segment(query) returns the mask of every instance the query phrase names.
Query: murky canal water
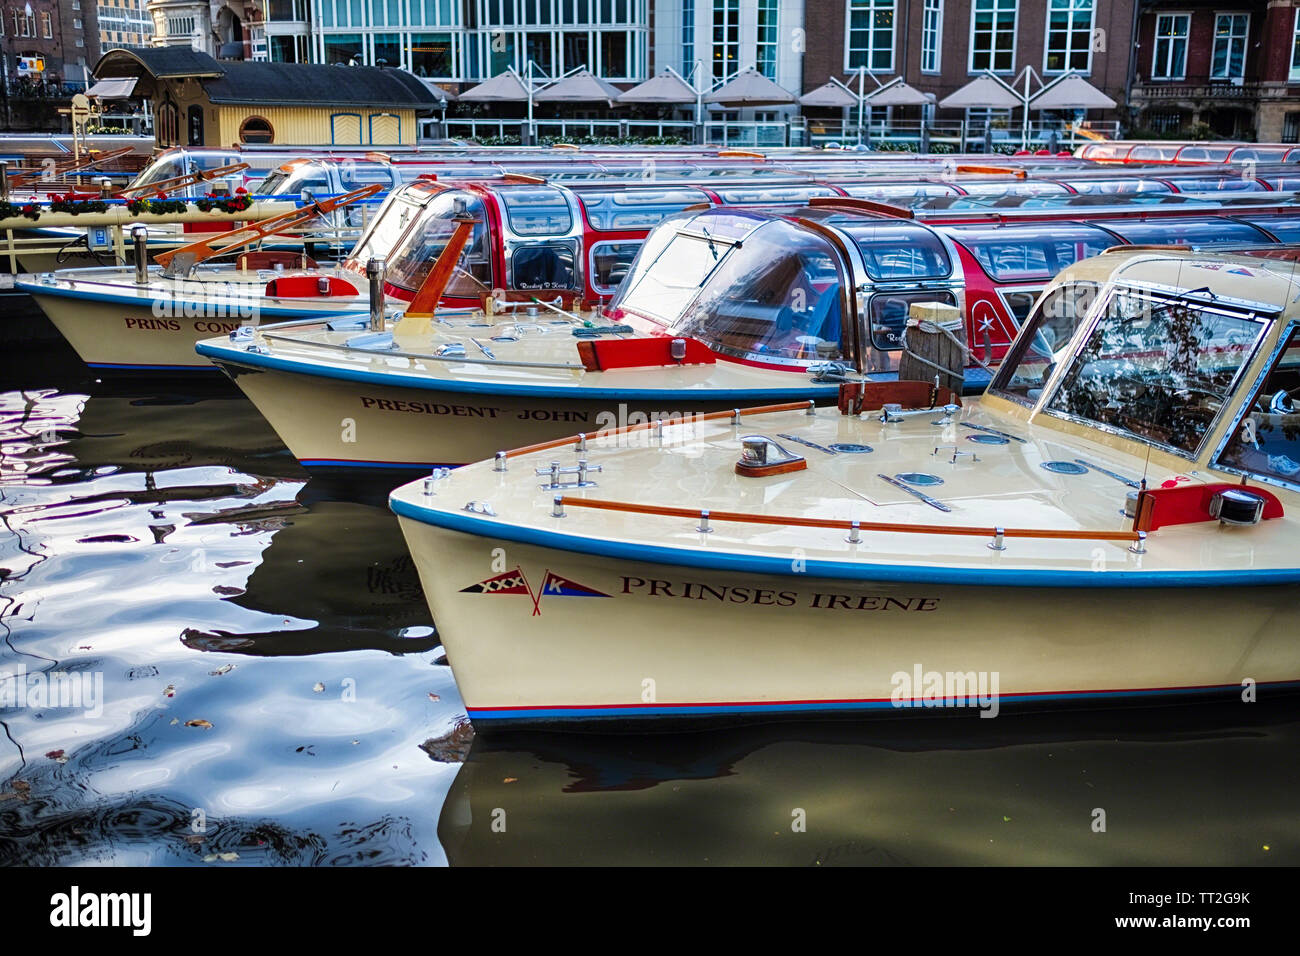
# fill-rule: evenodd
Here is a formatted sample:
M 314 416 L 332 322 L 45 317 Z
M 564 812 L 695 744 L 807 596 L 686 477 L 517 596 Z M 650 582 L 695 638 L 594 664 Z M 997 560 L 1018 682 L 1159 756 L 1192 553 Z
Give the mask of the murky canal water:
M 536 735 L 474 739 L 381 483 L 345 484 L 312 478 L 298 467 L 251 405 L 230 389 L 98 383 L 61 346 L 7 348 L 0 367 L 0 677 L 13 690 L 0 700 L 0 862 L 38 864 L 487 864 L 498 863 L 1069 864 L 1300 863 L 1300 707 L 1294 702 L 1064 714 L 751 728 L 644 738 Z M 1008 627 L 1051 627 L 1051 621 L 1017 621 L 1011 608 Z

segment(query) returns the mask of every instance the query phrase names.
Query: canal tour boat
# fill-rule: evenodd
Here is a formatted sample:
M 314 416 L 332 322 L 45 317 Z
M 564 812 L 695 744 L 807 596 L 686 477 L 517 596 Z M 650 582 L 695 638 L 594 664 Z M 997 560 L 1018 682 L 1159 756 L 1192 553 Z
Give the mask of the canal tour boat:
M 1172 248 L 1111 251 L 1070 267 L 1049 285 L 984 397 L 968 405 L 926 382 L 844 383 L 836 409 L 777 405 L 635 425 L 517 448 L 457 471 L 437 470 L 390 495 L 470 717 L 479 729 L 515 724 L 585 725 L 869 714 L 907 716 L 952 709 L 992 718 L 1003 709 L 1221 695 L 1247 701 L 1300 687 L 1300 525 L 1300 249 L 1221 254 Z
M 966 351 L 967 382 L 987 382 L 988 369 L 1001 361 L 1033 301 L 1060 269 L 1113 246 L 1174 238 L 1190 243 L 1266 243 L 1274 238 L 1256 225 L 1227 216 L 1002 222 L 984 216 L 941 226 L 916 221 L 889 207 L 831 198 L 800 208 L 731 207 L 688 209 L 658 226 L 648 239 L 609 308 L 597 317 L 537 301 L 531 315 L 490 315 L 471 307 L 430 319 L 380 323 L 363 317 L 241 330 L 199 342 L 196 350 L 227 374 L 257 406 L 301 463 L 314 469 L 405 468 L 464 464 L 502 448 L 602 428 L 632 416 L 699 413 L 759 401 L 830 400 L 842 376 L 895 379 L 904 350 L 904 327 L 913 306 L 939 316 Z
M 489 296 L 518 300 L 540 295 L 567 308 L 577 301 L 592 305 L 610 300 L 650 228 L 692 205 L 758 204 L 795 206 L 812 201 L 854 200 L 891 185 L 914 190 L 912 201 L 937 204 L 917 213 L 933 221 L 957 221 L 970 216 L 1001 222 L 1052 215 L 1095 217 L 1108 210 L 1117 215 L 1177 215 L 1231 208 L 1241 214 L 1283 213 L 1295 209 L 1292 193 L 1221 194 L 1214 197 L 1161 194 L 1038 195 L 1040 183 L 1004 176 L 997 171 L 1006 194 L 988 193 L 989 175 L 956 171 L 951 181 L 769 182 L 754 186 L 724 181 L 707 184 L 586 184 L 570 187 L 515 175 L 492 181 L 418 180 L 395 189 L 343 264 L 327 269 L 280 251 L 256 251 L 228 263 L 214 260 L 231 234 L 210 237 L 156 257 L 163 265 L 141 274 L 134 269 L 69 270 L 18 279 L 15 287 L 31 294 L 88 365 L 106 370 L 181 372 L 211 369 L 193 354 L 194 341 L 247 323 L 336 318 L 368 308 L 366 271 L 372 259 L 386 259 L 387 310 L 400 313 L 415 294 L 462 212 L 480 220 L 474 236 L 446 291 L 444 307 L 476 308 Z M 1269 241 L 1270 235 L 1247 225 L 1223 226 L 1228 241 Z M 951 194 L 932 196 L 930 188 L 982 190 L 987 194 L 961 196 L 970 206 L 953 207 Z M 315 208 L 344 205 L 352 194 L 315 201 Z

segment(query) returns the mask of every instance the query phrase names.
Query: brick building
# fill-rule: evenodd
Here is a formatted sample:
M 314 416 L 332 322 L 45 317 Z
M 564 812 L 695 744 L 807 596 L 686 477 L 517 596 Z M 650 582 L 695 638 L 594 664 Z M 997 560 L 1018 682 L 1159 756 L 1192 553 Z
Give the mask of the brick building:
M 83 83 L 99 55 L 97 11 L 93 0 L 0 0 L 0 49 L 3 53 L 6 88 L 10 93 L 38 84 Z M 43 71 L 33 68 L 43 64 Z
M 1300 141 L 1300 7 L 1291 0 L 1181 0 L 1148 2 L 1142 3 L 1130 101 L 1137 126 L 1161 133 L 1193 130 L 1224 137 L 1293 142 Z

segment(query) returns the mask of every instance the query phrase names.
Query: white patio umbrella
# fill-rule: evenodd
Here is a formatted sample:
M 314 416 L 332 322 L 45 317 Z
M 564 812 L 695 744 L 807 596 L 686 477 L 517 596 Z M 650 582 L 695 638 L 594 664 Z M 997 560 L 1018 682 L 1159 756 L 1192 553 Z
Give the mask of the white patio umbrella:
M 585 67 L 544 88 L 533 97 L 536 102 L 606 102 L 611 106 L 621 97 L 621 90 L 595 75 Z
M 1030 108 L 1040 110 L 1095 109 L 1111 109 L 1116 107 L 1117 102 L 1076 73 L 1069 73 L 1040 89 L 1029 101 Z
M 905 106 L 928 105 L 931 101 L 930 97 L 926 94 L 898 78 L 866 96 L 866 100 L 873 106 Z
M 458 99 L 463 102 L 525 102 L 531 100 L 532 90 L 512 68 L 508 68 L 506 71 L 479 84 L 460 94 Z
M 795 96 L 751 67 L 740 72 L 719 88 L 704 97 L 704 102 L 729 107 L 780 105 L 792 104 L 796 102 Z
M 798 98 L 798 102 L 803 106 L 837 108 L 849 107 L 857 104 L 858 98 L 843 84 L 833 79 Z
M 1012 109 L 1025 106 L 1025 98 L 1019 95 L 1005 83 L 990 74 L 977 77 L 950 95 L 939 101 L 940 108 L 953 109 L 982 108 L 1003 109 Z
M 618 102 L 626 104 L 659 104 L 664 105 L 696 103 L 698 93 L 674 71 L 668 68 L 656 76 L 637 85 L 617 97 Z

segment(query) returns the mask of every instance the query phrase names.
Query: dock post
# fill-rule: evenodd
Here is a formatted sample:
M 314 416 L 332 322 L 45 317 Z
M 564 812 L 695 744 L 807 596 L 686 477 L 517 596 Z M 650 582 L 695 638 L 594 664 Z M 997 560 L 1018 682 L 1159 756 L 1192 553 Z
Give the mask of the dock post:
M 369 281 L 369 304 L 370 310 L 369 327 L 371 331 L 380 332 L 384 330 L 385 299 L 384 286 L 386 267 L 386 260 L 381 257 L 368 259 L 366 267 L 366 274 Z
M 148 235 L 147 228 L 143 226 L 134 226 L 131 231 L 133 243 L 133 249 L 135 272 L 135 280 L 138 285 L 148 284 Z

